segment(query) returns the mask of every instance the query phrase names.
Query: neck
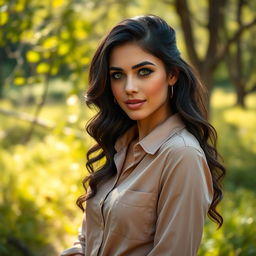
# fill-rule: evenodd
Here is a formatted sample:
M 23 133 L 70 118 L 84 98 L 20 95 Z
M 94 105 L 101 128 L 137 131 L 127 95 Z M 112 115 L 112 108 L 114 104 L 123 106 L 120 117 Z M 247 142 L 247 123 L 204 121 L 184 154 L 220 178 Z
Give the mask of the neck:
M 160 115 L 154 115 L 154 117 L 152 118 L 147 118 L 142 120 L 138 120 L 137 123 L 138 128 L 139 140 L 143 139 L 146 136 L 157 126 L 161 123 L 163 122 L 173 114 L 169 111 Z

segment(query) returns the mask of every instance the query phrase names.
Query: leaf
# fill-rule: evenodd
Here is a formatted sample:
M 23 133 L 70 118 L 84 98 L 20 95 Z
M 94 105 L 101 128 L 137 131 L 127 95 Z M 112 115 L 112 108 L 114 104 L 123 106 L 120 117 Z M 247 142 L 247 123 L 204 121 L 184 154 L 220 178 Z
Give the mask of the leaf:
M 45 49 L 51 49 L 56 47 L 58 43 L 57 37 L 55 36 L 51 36 L 53 37 L 49 37 L 44 41 L 43 46 Z
M 65 1 L 61 0 L 53 0 L 52 3 L 52 5 L 54 8 L 59 7 L 64 4 L 62 3 Z
M 53 66 L 51 70 L 51 75 L 56 75 L 57 74 L 59 70 L 58 66 Z
M 86 65 L 88 65 L 90 62 L 90 58 L 88 57 L 82 57 L 81 60 L 81 64 Z
M 45 63 L 40 63 L 37 67 L 37 69 L 36 69 L 39 74 L 44 74 L 48 72 L 50 67 L 49 68 L 49 64 Z
M 32 63 L 38 62 L 40 59 L 40 54 L 38 52 L 34 51 L 28 51 L 26 57 L 27 55 L 27 60 Z
M 9 14 L 5 11 L 4 12 L 0 12 L 0 26 L 4 25 L 8 22 L 9 18 Z
M 69 32 L 67 30 L 63 30 L 60 35 L 61 39 L 69 39 L 71 37 Z
M 62 56 L 68 53 L 70 48 L 70 47 L 67 43 L 64 43 L 60 44 L 60 45 L 58 49 L 59 56 L 60 55 Z
M 14 8 L 15 10 L 15 11 L 19 12 L 23 12 L 25 7 L 25 0 L 20 0 L 19 2 L 18 0 Z
M 43 57 L 46 59 L 50 58 L 51 54 L 50 51 L 46 51 L 43 53 Z
M 25 78 L 23 77 L 16 77 L 14 80 L 15 85 L 20 86 L 25 84 Z

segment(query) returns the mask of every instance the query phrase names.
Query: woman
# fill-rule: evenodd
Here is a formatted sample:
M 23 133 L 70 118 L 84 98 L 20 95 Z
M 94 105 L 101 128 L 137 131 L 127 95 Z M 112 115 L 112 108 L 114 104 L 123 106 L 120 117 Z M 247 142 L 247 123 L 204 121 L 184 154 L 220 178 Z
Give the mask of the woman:
M 204 100 L 205 90 L 192 69 L 181 57 L 176 45 L 175 32 L 166 22 L 157 16 L 149 15 L 124 20 L 112 29 L 99 46 L 92 61 L 89 76 L 89 88 L 86 96 L 87 106 L 96 106 L 99 111 L 87 126 L 87 131 L 98 143 L 87 152 L 87 168 L 91 174 L 82 181 L 87 192 L 77 200 L 78 206 L 84 210 L 83 204 L 86 200 L 85 215 L 79 239 L 72 248 L 64 251 L 61 255 L 112 256 L 159 256 L 164 255 L 185 256 L 196 255 L 201 239 L 206 214 L 221 227 L 223 220 L 216 208 L 222 197 L 220 181 L 226 171 L 218 161 L 215 145 L 216 139 L 216 132 L 208 122 Z

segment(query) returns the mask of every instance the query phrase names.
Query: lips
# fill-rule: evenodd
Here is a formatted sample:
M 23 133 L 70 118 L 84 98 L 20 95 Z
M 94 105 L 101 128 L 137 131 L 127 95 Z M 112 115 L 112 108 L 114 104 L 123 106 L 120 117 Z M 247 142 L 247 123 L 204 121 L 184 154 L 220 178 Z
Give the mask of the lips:
M 135 99 L 131 99 L 133 100 L 128 100 L 124 103 L 129 104 L 136 104 L 140 103 L 145 102 L 145 100 Z
M 141 108 L 146 100 L 136 99 L 131 99 L 133 100 L 128 100 L 125 102 L 127 106 L 130 110 L 137 110 Z

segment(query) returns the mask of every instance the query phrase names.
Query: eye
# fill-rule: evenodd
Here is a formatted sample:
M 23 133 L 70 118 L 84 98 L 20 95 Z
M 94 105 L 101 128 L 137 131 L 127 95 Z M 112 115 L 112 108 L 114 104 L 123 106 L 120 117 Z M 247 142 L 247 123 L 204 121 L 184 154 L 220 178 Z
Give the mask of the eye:
M 138 73 L 140 76 L 146 76 L 152 73 L 153 71 L 151 69 L 145 68 L 143 68 L 139 70 Z
M 111 78 L 115 80 L 121 79 L 122 77 L 122 73 L 120 72 L 115 72 L 111 74 Z

